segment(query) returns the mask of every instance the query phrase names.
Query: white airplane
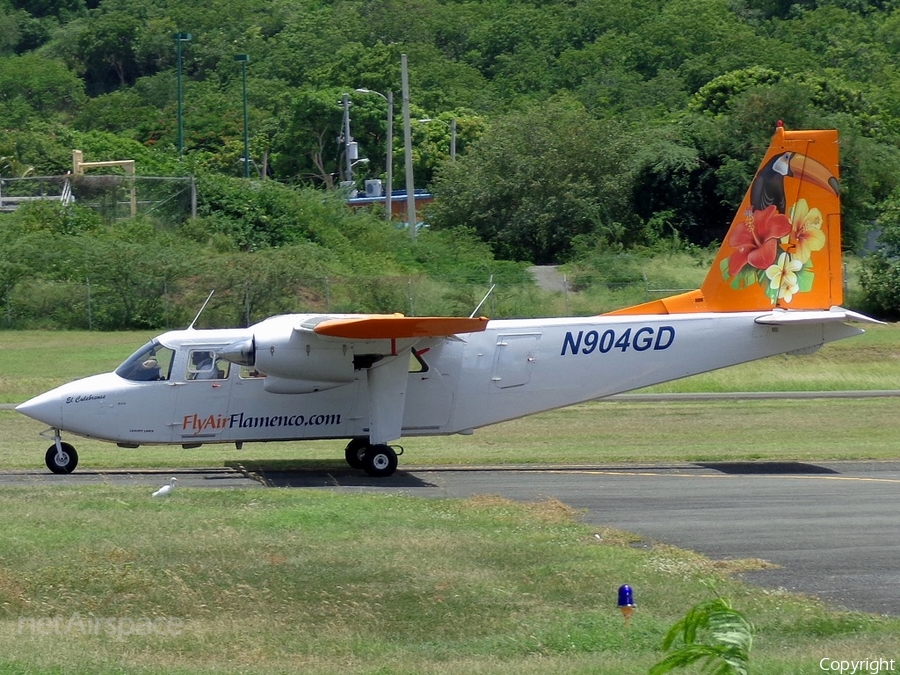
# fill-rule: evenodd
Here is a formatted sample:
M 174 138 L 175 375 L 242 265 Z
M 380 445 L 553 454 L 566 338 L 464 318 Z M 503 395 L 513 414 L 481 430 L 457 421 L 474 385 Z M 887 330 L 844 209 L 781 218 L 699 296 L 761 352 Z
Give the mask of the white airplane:
M 397 468 L 397 451 L 388 444 L 404 436 L 467 434 L 484 426 L 778 354 L 811 353 L 824 344 L 864 332 L 846 322 L 879 322 L 841 307 L 842 279 L 837 131 L 787 131 L 780 125 L 709 273 L 698 290 L 595 317 L 505 320 L 387 315 L 292 314 L 273 317 L 247 328 L 167 331 L 137 350 L 114 371 L 70 382 L 19 405 L 17 411 L 51 426 L 43 434 L 54 439 L 45 456 L 50 471 L 69 474 L 77 464 L 76 450 L 61 438 L 62 431 L 131 448 L 147 445 L 179 445 L 190 449 L 204 444 L 323 439 L 348 439 L 345 461 L 373 476 L 390 476 Z

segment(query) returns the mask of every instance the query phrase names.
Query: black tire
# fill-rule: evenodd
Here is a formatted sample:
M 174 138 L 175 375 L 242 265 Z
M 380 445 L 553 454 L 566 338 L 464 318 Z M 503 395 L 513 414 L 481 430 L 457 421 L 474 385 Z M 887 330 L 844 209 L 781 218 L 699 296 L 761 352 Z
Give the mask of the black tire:
M 345 458 L 349 466 L 354 469 L 365 469 L 365 454 L 369 444 L 368 439 L 364 437 L 357 437 L 350 440 L 345 449 Z
M 55 443 L 49 447 L 45 455 L 45 462 L 50 471 L 57 474 L 68 474 L 74 471 L 78 463 L 78 457 L 77 453 L 72 445 L 65 442 L 60 442 L 60 448 L 63 454 L 58 457 L 57 447 Z
M 379 445 L 369 446 L 366 451 L 364 459 L 365 463 L 364 469 L 368 475 L 375 477 L 387 477 L 392 475 L 395 471 L 397 467 L 398 461 L 396 452 L 388 445 L 381 444 Z

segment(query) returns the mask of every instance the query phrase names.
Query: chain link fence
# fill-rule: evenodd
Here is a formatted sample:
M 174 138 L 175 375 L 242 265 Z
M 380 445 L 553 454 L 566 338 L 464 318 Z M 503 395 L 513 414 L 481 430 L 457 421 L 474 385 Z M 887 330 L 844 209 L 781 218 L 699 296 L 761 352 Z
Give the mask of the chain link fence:
M 36 201 L 59 201 L 66 204 L 75 203 L 95 210 L 108 222 L 139 216 L 171 222 L 179 222 L 196 215 L 196 185 L 193 177 L 161 177 L 114 175 L 68 175 L 59 176 L 28 177 L 16 178 L 0 177 L 0 212 L 12 212 L 25 203 Z

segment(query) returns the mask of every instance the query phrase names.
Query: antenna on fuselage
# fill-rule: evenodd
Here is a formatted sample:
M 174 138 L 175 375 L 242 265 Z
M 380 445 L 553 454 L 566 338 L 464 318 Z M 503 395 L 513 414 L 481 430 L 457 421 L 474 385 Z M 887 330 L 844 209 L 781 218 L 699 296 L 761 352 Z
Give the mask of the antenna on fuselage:
M 469 318 L 474 318 L 476 314 L 482 306 L 486 301 L 495 288 L 497 284 L 492 284 L 490 288 L 486 294 L 481 301 L 469 316 Z
M 215 290 L 213 289 L 203 304 L 191 323 L 186 330 L 193 330 L 194 326 L 197 321 L 214 294 Z

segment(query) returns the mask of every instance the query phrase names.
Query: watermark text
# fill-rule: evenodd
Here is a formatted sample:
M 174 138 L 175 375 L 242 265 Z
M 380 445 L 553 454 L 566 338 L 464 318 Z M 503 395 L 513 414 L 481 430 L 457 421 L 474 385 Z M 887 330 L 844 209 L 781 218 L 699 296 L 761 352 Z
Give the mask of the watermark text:
M 158 617 L 154 618 L 144 617 L 135 618 L 129 617 L 106 617 L 84 616 L 76 613 L 69 617 L 60 616 L 32 618 L 19 618 L 17 624 L 17 635 L 48 636 L 52 635 L 69 636 L 101 636 L 117 640 L 123 640 L 131 636 L 178 636 L 184 631 L 185 623 L 183 619 L 175 617 Z
M 895 672 L 895 659 L 890 659 L 878 658 L 858 660 L 839 660 L 826 657 L 820 660 L 819 666 L 822 671 L 838 673 L 842 675 L 849 675 L 862 674 L 876 675 L 879 673 L 886 673 Z

